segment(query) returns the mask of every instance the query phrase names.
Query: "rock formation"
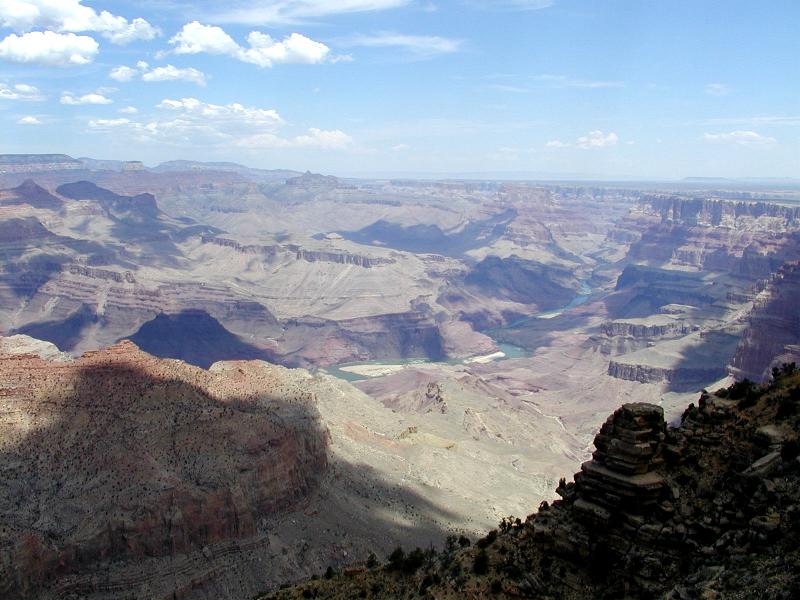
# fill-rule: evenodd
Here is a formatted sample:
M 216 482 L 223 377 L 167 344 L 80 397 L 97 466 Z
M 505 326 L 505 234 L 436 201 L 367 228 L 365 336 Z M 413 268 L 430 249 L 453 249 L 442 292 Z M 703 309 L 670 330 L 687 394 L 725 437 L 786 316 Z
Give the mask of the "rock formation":
M 274 593 L 268 598 L 389 598 L 419 595 L 431 598 L 662 598 L 673 600 L 704 598 L 795 598 L 800 590 L 800 384 L 800 373 L 790 366 L 776 371 L 776 380 L 762 387 L 739 383 L 714 395 L 702 394 L 698 406 L 690 405 L 677 428 L 667 428 L 660 407 L 643 403 L 625 404 L 608 419 L 596 437 L 593 459 L 583 465 L 572 483 L 562 479 L 556 492 L 563 497 L 524 520 L 508 518 L 471 548 L 468 540 L 451 538 L 441 553 L 431 549 L 392 553 L 386 566 L 358 565 L 320 581 L 307 582 Z
M 207 372 L 176 361 L 159 360 L 138 350 L 131 342 L 123 342 L 105 350 L 87 354 L 74 361 L 49 362 L 34 354 L 0 354 L 0 569 L 0 598 L 113 597 L 116 589 L 137 597 L 173 597 L 180 577 L 160 579 L 142 567 L 145 561 L 177 561 L 227 552 L 237 554 L 236 542 L 257 539 L 261 520 L 299 503 L 326 474 L 328 434 L 319 420 L 311 393 L 290 385 L 278 368 L 262 363 L 218 363 Z M 217 577 L 213 568 L 194 569 L 194 586 Z
M 748 317 L 748 325 L 744 332 L 731 363 L 731 372 L 740 379 L 746 377 L 756 381 L 762 381 L 770 376 L 771 368 L 777 364 L 788 362 L 800 362 L 800 277 L 800 262 L 794 261 L 785 264 L 771 279 L 768 285 L 755 298 L 753 309 Z
M 0 174 L 11 173 L 30 173 L 48 171 L 62 171 L 77 170 L 83 167 L 82 163 L 69 156 L 62 154 L 0 154 Z

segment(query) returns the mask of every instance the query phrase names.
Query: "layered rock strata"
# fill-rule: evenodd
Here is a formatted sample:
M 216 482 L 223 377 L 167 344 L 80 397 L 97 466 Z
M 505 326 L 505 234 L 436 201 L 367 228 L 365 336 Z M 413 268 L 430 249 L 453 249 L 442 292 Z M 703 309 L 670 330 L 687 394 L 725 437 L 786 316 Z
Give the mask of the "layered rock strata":
M 771 279 L 768 285 L 755 299 L 753 309 L 748 317 L 748 325 L 744 332 L 731 363 L 731 372 L 740 379 L 745 377 L 758 381 L 768 378 L 772 367 L 783 362 L 800 362 L 800 308 L 797 301 L 800 296 L 800 262 L 794 261 L 784 265 Z
M 328 465 L 328 433 L 320 423 L 312 395 L 280 375 L 280 368 L 259 362 L 217 363 L 208 372 L 177 361 L 159 360 L 138 350 L 131 342 L 122 342 L 103 351 L 88 353 L 74 361 L 50 361 L 33 354 L 0 354 L 0 598 L 114 597 L 122 591 L 137 597 L 181 597 L 221 575 L 214 568 L 195 566 L 162 580 L 136 566 L 148 561 L 159 571 L 167 564 L 194 563 L 196 557 L 242 552 L 237 546 L 257 540 L 263 519 L 294 506 L 316 488 Z

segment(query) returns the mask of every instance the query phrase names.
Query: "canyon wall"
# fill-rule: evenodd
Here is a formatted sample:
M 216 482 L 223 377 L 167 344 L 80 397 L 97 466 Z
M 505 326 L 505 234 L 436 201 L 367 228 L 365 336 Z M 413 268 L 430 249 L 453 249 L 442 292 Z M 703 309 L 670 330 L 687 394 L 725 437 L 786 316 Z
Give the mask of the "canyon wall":
M 72 593 L 110 594 L 105 576 L 87 580 L 86 575 L 105 572 L 109 560 L 128 575 L 130 590 L 170 590 L 173 582 L 153 580 L 153 575 L 135 567 L 143 560 L 170 560 L 195 553 L 210 555 L 234 541 L 257 537 L 260 520 L 297 504 L 316 487 L 326 471 L 328 434 L 319 421 L 312 394 L 283 377 L 278 369 L 263 363 L 219 363 L 207 372 L 176 361 L 159 360 L 138 350 L 131 342 L 123 342 L 105 350 L 86 354 L 75 361 L 47 361 L 34 354 L 0 354 L 0 459 L 4 473 L 0 487 L 0 595 L 4 598 L 43 598 Z
M 800 362 L 800 262 L 791 262 L 784 265 L 771 279 L 764 289 L 755 299 L 753 309 L 748 317 L 748 323 L 731 363 L 731 373 L 737 377 L 760 381 L 769 377 L 772 367 L 784 362 Z

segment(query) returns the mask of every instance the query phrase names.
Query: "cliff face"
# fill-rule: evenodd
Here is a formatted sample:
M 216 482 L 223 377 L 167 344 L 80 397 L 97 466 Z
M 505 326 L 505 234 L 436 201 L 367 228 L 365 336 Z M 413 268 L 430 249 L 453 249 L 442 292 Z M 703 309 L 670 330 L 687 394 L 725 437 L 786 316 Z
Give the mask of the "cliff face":
M 77 170 L 83 168 L 82 163 L 67 155 L 61 154 L 2 154 L 0 157 L 0 173 L 27 173 L 49 171 Z
M 787 368 L 771 385 L 760 388 L 738 384 L 713 396 L 704 395 L 684 412 L 680 427 L 667 429 L 661 408 L 643 403 L 625 404 L 608 419 L 596 437 L 593 459 L 583 464 L 572 483 L 561 480 L 557 492 L 562 498 L 550 506 L 545 502 L 527 521 L 504 519 L 500 527 L 468 549 L 469 541 L 451 538 L 444 552 L 418 550 L 407 555 L 396 552 L 384 568 L 357 566 L 328 581 L 306 583 L 274 593 L 271 598 L 392 598 L 418 594 L 434 598 L 664 598 L 675 600 L 702 598 L 795 598 L 800 590 L 800 449 L 800 373 Z
M 800 297 L 800 262 L 791 262 L 784 265 L 772 278 L 766 287 L 755 299 L 753 309 L 748 318 L 749 323 L 743 334 L 731 364 L 731 372 L 739 378 L 747 377 L 758 382 L 768 377 L 773 364 L 784 362 L 800 361 L 800 309 L 797 302 Z
M 267 261 L 274 261 L 283 255 L 287 257 L 293 255 L 296 260 L 304 260 L 308 262 L 326 262 L 370 268 L 377 265 L 394 264 L 395 260 L 377 257 L 370 257 L 362 255 L 343 252 L 307 249 L 295 244 L 283 245 L 253 245 L 243 244 L 231 239 L 207 235 L 201 238 L 203 243 L 210 244 L 233 249 L 240 253 L 262 256 Z
M 800 208 L 786 207 L 774 203 L 754 202 L 746 202 L 708 198 L 688 198 L 672 196 L 653 195 L 642 198 L 641 203 L 642 213 L 659 217 L 662 223 L 672 223 L 691 226 L 719 226 L 734 229 L 786 230 L 800 228 Z
M 159 360 L 140 351 L 128 341 L 86 355 L 74 361 L 53 362 L 32 354 L 0 354 L 0 463 L 4 472 L 0 482 L 0 595 L 4 598 L 42 598 L 66 594 L 112 596 L 115 592 L 108 574 L 113 571 L 122 590 L 152 590 L 146 595 L 159 598 L 175 590 L 176 580 L 158 580 L 155 565 L 195 554 L 240 553 L 231 543 L 256 537 L 261 519 L 293 506 L 314 490 L 327 470 L 327 431 L 320 425 L 311 395 L 290 383 L 278 368 L 262 363 L 216 363 L 209 372 L 175 361 Z M 209 568 L 194 573 L 197 586 L 217 575 Z M 152 573 L 138 567 L 144 560 L 155 561 Z
M 768 203 L 668 196 L 645 196 L 629 218 L 633 222 L 645 227 L 640 238 L 634 241 L 628 256 L 635 261 L 647 261 L 651 264 L 711 271 L 729 271 L 741 276 L 754 278 L 765 277 L 778 268 L 783 261 L 798 258 L 798 241 L 795 233 L 800 227 L 800 209 Z
M 724 366 L 695 368 L 683 366 L 679 368 L 662 368 L 639 364 L 628 364 L 611 360 L 609 364 L 607 373 L 611 376 L 620 379 L 645 383 L 652 383 L 667 382 L 681 384 L 698 383 L 717 380 L 726 375 Z

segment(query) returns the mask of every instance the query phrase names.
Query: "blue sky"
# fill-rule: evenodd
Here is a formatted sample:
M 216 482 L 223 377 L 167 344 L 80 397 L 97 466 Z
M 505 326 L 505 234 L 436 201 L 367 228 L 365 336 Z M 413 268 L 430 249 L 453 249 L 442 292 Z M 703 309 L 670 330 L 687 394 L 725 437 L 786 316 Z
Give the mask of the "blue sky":
M 182 1 L 0 0 L 0 152 L 65 152 L 72 155 L 156 162 L 178 158 L 235 161 L 262 168 L 289 168 L 346 174 L 393 173 L 523 173 L 538 176 L 661 178 L 704 176 L 800 177 L 800 3 L 795 0 L 360 0 Z

